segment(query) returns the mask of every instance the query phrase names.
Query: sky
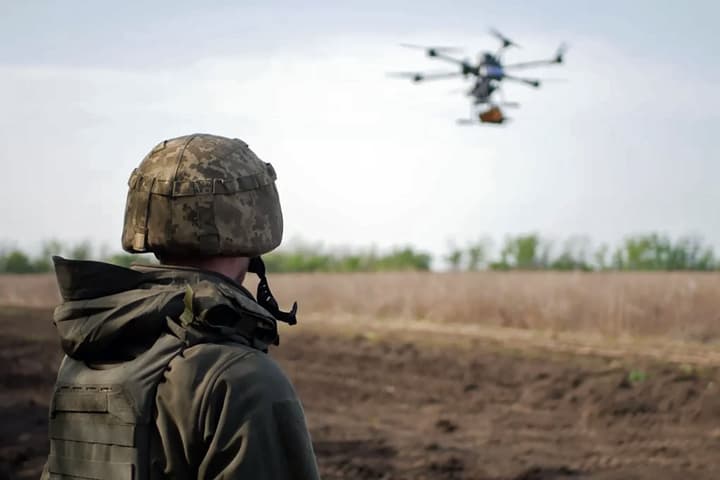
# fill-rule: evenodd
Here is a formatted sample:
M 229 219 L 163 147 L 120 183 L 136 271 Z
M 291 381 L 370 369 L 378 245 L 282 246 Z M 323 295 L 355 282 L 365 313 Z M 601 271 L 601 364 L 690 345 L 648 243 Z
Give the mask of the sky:
M 0 245 L 38 249 L 44 240 L 87 241 L 119 251 L 128 175 L 160 140 L 196 132 L 243 138 L 259 157 L 275 166 L 284 213 L 286 244 L 317 243 L 330 247 L 390 247 L 409 244 L 436 254 L 486 235 L 499 241 L 506 235 L 537 231 L 552 240 L 580 235 L 611 244 L 630 234 L 655 231 L 673 236 L 698 235 L 720 248 L 720 153 L 719 34 L 720 3 L 709 1 L 546 1 L 526 2 L 322 1 L 204 2 L 0 1 L 0 160 L 5 179 L 0 194 Z M 469 116 L 469 102 L 460 92 L 471 84 L 456 80 L 417 85 L 388 77 L 386 72 L 445 68 L 417 51 L 401 48 L 400 43 L 461 46 L 467 58 L 498 45 L 487 30 L 494 26 L 523 46 L 507 52 L 506 62 L 548 57 L 563 40 L 570 45 L 564 65 L 530 72 L 551 80 L 538 90 L 507 84 L 504 96 L 523 105 L 506 113 L 514 120 L 504 127 L 462 127 L 454 121 Z

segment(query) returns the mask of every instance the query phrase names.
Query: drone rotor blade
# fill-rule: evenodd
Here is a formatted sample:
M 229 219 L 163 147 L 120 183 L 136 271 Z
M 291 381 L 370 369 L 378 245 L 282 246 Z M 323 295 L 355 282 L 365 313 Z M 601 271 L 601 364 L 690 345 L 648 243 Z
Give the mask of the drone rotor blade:
M 401 43 L 400 46 L 407 48 L 423 50 L 428 51 L 432 51 L 444 53 L 456 53 L 464 51 L 461 47 L 445 46 L 426 46 L 413 44 Z
M 386 75 L 390 77 L 407 78 L 409 78 L 417 75 L 421 75 L 421 73 L 419 72 L 404 71 L 400 72 L 387 72 Z
M 425 81 L 428 80 L 436 80 L 445 79 L 462 76 L 462 72 L 446 72 L 442 73 L 433 73 L 421 74 L 421 80 Z
M 423 73 L 417 72 L 388 72 L 385 76 L 396 78 L 400 78 L 409 79 L 415 82 L 420 82 L 425 78 Z
M 568 47 L 567 43 L 563 42 L 558 48 L 554 59 L 554 63 L 558 63 L 559 64 L 564 62 L 564 56 L 568 48 Z
M 429 72 L 425 73 L 421 72 L 389 72 L 386 76 L 392 77 L 409 79 L 415 82 L 427 81 L 428 80 L 435 80 L 451 78 L 461 76 L 463 72 Z
M 493 28 L 494 29 L 490 29 L 490 33 L 502 42 L 502 48 L 514 47 L 521 48 L 521 46 L 510 39 L 497 30 Z

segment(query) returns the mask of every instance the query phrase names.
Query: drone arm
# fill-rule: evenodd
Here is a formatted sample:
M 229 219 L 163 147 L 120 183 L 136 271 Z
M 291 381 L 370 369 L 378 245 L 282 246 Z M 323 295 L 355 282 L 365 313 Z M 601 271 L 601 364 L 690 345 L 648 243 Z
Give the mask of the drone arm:
M 459 65 L 464 65 L 465 63 L 463 60 L 457 59 L 449 56 L 442 53 L 436 52 L 433 53 L 435 54 L 429 56 L 433 57 L 431 58 L 436 58 L 441 60 Z
M 514 64 L 504 65 L 504 68 L 509 69 L 519 69 L 536 67 L 546 65 L 552 65 L 559 64 L 563 63 L 565 53 L 567 49 L 567 44 L 561 44 L 553 58 L 541 60 L 517 63 Z
M 459 72 L 432 72 L 428 73 L 418 72 L 391 72 L 386 75 L 393 77 L 406 78 L 410 79 L 415 82 L 419 82 L 427 80 L 435 80 L 456 77 L 463 74 Z
M 504 69 L 522 69 L 535 67 L 547 65 L 553 65 L 561 63 L 556 60 L 558 59 L 549 59 L 545 60 L 541 60 L 524 62 L 512 64 L 508 64 L 503 66 Z
M 537 88 L 539 87 L 541 83 L 540 80 L 536 79 L 531 79 L 525 78 L 506 75 L 504 75 L 503 78 L 509 80 L 521 83 Z
M 459 72 L 448 72 L 446 73 L 436 73 L 420 74 L 422 80 L 436 80 L 457 77 L 463 74 Z

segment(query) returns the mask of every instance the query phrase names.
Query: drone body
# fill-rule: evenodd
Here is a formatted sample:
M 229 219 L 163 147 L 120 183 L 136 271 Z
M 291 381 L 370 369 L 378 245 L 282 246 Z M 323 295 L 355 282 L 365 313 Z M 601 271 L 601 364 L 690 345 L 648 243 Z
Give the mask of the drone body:
M 479 54 L 477 63 L 471 63 L 470 59 L 461 60 L 447 54 L 457 50 L 451 47 L 426 47 L 403 44 L 407 47 L 423 49 L 428 57 L 434 58 L 454 64 L 459 67 L 457 71 L 428 73 L 416 72 L 399 72 L 390 75 L 408 78 L 417 83 L 424 81 L 460 77 L 474 77 L 474 84 L 466 93 L 472 100 L 471 118 L 457 121 L 462 124 L 484 123 L 501 124 L 507 120 L 500 107 L 518 107 L 517 103 L 495 100 L 496 94 L 502 94 L 501 85 L 503 81 L 507 80 L 538 88 L 541 84 L 540 79 L 518 77 L 508 73 L 509 71 L 563 63 L 564 59 L 565 46 L 561 45 L 553 58 L 512 64 L 502 64 L 502 55 L 507 48 L 519 46 L 495 30 L 491 30 L 492 34 L 501 41 L 501 45 L 496 53 L 484 52 Z

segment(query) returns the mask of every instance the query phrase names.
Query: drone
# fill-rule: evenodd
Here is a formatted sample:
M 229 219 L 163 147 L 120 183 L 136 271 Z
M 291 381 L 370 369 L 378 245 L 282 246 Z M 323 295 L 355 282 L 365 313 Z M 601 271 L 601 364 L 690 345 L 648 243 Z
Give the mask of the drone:
M 490 32 L 501 44 L 496 52 L 481 52 L 478 56 L 477 64 L 468 59 L 462 60 L 449 55 L 462 50 L 455 47 L 430 47 L 408 44 L 400 44 L 404 47 L 424 50 L 428 57 L 455 64 L 459 68 L 455 71 L 427 72 L 393 72 L 388 75 L 408 79 L 416 83 L 427 81 L 459 77 L 475 79 L 472 87 L 465 94 L 472 98 L 470 119 L 458 119 L 458 124 L 502 124 L 508 121 L 501 107 L 519 107 L 519 103 L 505 101 L 501 87 L 502 82 L 509 81 L 526 85 L 538 89 L 542 83 L 541 79 L 520 77 L 510 73 L 518 70 L 549 65 L 563 64 L 567 45 L 561 44 L 552 58 L 508 64 L 503 64 L 502 57 L 506 50 L 519 45 L 493 28 Z

